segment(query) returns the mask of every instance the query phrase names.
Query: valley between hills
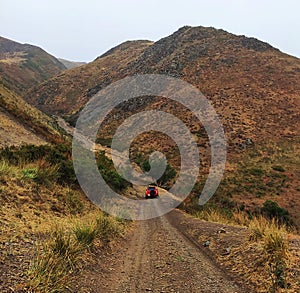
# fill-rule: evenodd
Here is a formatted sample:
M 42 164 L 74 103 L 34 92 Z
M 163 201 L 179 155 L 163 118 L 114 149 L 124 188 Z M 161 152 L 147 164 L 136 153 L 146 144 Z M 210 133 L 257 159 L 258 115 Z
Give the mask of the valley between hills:
M 220 29 L 184 26 L 172 34 L 155 42 L 142 40 L 124 42 L 89 63 L 73 62 L 56 58 L 38 47 L 0 38 L 0 292 L 300 292 L 300 286 L 300 200 L 300 59 L 284 53 L 260 40 L 232 34 Z M 110 149 L 114 133 L 126 119 L 142 111 L 159 110 L 176 116 L 187 126 L 196 142 L 202 162 L 197 181 L 188 197 L 175 209 L 164 216 L 144 221 L 134 221 L 127 217 L 128 211 L 119 209 L 114 217 L 100 209 L 87 198 L 77 181 L 72 162 L 72 137 L 77 120 L 83 108 L 97 92 L 121 79 L 138 74 L 162 74 L 181 79 L 193 85 L 204 94 L 216 111 L 224 128 L 226 138 L 227 158 L 223 179 L 213 198 L 203 206 L 199 206 L 198 200 L 208 175 L 211 162 L 210 143 L 204 127 L 191 111 L 181 105 L 164 97 L 150 96 L 138 97 L 120 104 L 107 115 L 98 132 L 93 151 L 99 172 L 110 187 L 125 199 L 144 200 L 145 186 L 133 185 L 119 175 L 111 159 Z M 159 210 L 167 197 L 180 172 L 181 157 L 177 145 L 165 132 L 149 131 L 136 136 L 130 148 L 129 155 L 134 168 L 141 172 L 149 172 L 149 156 L 155 151 L 163 152 L 168 161 L 166 171 L 158 181 L 160 197 L 152 200 Z

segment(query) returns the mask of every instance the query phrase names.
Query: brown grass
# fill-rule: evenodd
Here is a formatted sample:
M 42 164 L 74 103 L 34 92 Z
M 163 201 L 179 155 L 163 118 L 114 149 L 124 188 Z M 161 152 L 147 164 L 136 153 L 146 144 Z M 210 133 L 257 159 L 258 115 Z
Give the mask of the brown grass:
M 52 292 L 63 292 L 71 288 L 74 277 L 76 273 L 84 265 L 91 255 L 92 251 L 91 249 L 106 248 L 109 246 L 109 242 L 124 232 L 124 224 L 111 217 L 105 215 L 101 212 L 95 210 L 79 218 L 75 217 L 74 218 L 64 219 L 63 223 L 57 224 L 53 226 L 48 234 L 48 240 L 38 244 L 38 253 L 31 263 L 28 275 L 28 281 L 26 285 L 27 290 L 33 291 Z
M 235 225 L 247 227 L 248 226 L 250 221 L 248 216 L 243 212 L 237 211 L 232 214 L 232 216 L 228 216 L 225 212 L 220 210 L 221 209 L 209 208 L 211 209 L 206 209 L 202 211 L 198 212 L 195 213 L 195 216 L 201 219 L 211 222 L 220 223 L 230 225 Z
M 48 166 L 43 160 L 28 164 L 22 163 L 18 166 L 11 165 L 4 160 L 0 160 L 0 262 L 5 265 L 0 267 L 2 277 L 3 286 L 30 292 L 65 292 L 72 283 L 72 275 L 91 257 L 94 249 L 104 249 L 108 247 L 113 239 L 120 236 L 125 231 L 127 222 L 104 215 L 97 207 L 91 204 L 76 186 L 66 186 L 58 185 L 53 179 L 57 170 L 55 166 Z M 0 291 L 5 289 L 0 284 Z
M 299 276 L 299 259 L 296 255 L 299 253 L 300 247 L 295 247 L 291 249 L 290 244 L 293 239 L 297 239 L 297 236 L 292 234 L 292 231 L 284 225 L 278 223 L 275 219 L 269 220 L 261 216 L 249 218 L 244 212 L 233 212 L 231 217 L 226 216 L 222 211 L 215 209 L 209 209 L 209 210 L 198 212 L 196 216 L 207 221 L 219 223 L 226 225 L 248 227 L 248 239 L 245 239 L 240 246 L 233 248 L 231 254 L 223 257 L 226 261 L 235 271 L 240 273 L 242 278 L 255 284 L 257 292 L 299 292 L 296 290 L 300 289 Z
M 12 53 L 8 53 L 0 54 L 0 63 L 13 64 L 20 64 L 27 60 L 26 57 L 27 53 L 25 52 L 16 52 Z

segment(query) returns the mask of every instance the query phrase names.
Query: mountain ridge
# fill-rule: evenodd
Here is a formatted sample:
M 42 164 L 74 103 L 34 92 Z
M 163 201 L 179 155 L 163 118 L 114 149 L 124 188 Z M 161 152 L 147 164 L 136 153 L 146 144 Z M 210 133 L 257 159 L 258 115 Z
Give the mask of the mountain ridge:
M 39 47 L 27 44 L 23 44 L 1 37 L 0 38 L 0 77 L 5 85 L 19 94 L 23 93 L 31 87 L 65 70 L 66 68 L 59 60 Z
M 54 119 L 41 112 L 24 101 L 21 97 L 23 92 L 58 73 L 66 69 L 56 58 L 37 46 L 27 44 L 23 44 L 1 37 L 0 38 L 0 99 L 1 127 L 0 132 L 1 138 L 0 147 L 4 147 L 13 145 L 16 146 L 22 144 L 45 144 L 51 142 L 63 141 L 63 131 L 58 126 Z
M 73 115 L 81 109 L 89 99 L 101 89 L 115 81 L 129 75 L 150 73 L 163 74 L 181 78 L 199 88 L 215 107 L 219 115 L 224 116 L 226 112 L 230 117 L 223 117 L 224 128 L 231 129 L 233 124 L 239 124 L 239 128 L 245 123 L 251 125 L 251 129 L 254 133 L 258 129 L 265 129 L 262 124 L 271 124 L 273 129 L 277 123 L 272 117 L 274 111 L 280 111 L 279 118 L 287 129 L 280 134 L 287 135 L 297 131 L 298 122 L 296 109 L 300 109 L 297 95 L 300 90 L 299 83 L 300 59 L 285 54 L 265 42 L 243 36 L 236 36 L 227 32 L 210 28 L 185 26 L 169 36 L 154 43 L 145 41 L 127 42 L 113 48 L 88 65 L 67 72 L 53 78 L 25 94 L 23 98 L 33 105 L 51 114 Z M 266 107 L 266 116 L 256 122 L 262 112 L 262 107 Z M 81 83 L 87 85 L 78 87 L 78 76 L 82 77 Z M 233 118 L 233 112 L 242 114 Z M 272 130 L 268 134 L 265 130 L 266 136 L 272 136 Z M 289 118 L 297 124 L 291 125 Z M 241 109 L 231 110 L 237 107 L 237 103 Z M 262 133 L 256 133 L 258 139 Z M 238 139 L 234 138 L 234 143 L 238 143 Z M 237 123 L 235 119 L 241 119 Z M 122 47 L 127 48 L 122 51 Z

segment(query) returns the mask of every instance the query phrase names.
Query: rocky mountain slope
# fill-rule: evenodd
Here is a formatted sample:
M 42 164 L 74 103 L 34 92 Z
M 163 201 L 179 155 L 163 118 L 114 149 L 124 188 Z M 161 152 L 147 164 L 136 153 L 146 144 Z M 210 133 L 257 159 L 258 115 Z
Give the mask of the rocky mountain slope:
M 300 106 L 299 98 L 300 82 L 300 60 L 279 51 L 268 44 L 255 39 L 231 34 L 224 31 L 211 28 L 195 27 L 183 27 L 172 35 L 162 39 L 155 43 L 141 41 L 124 43 L 100 57 L 90 64 L 61 74 L 28 92 L 24 97 L 28 102 L 49 113 L 56 113 L 71 114 L 79 110 L 89 99 L 95 93 L 109 84 L 125 76 L 136 74 L 153 73 L 161 73 L 179 77 L 198 87 L 211 102 L 220 116 L 227 132 L 231 137 L 231 143 L 237 143 L 250 138 L 255 140 L 268 137 L 273 137 L 276 129 L 276 136 L 292 135 L 298 132 L 300 120 L 298 115 Z
M 66 68 L 60 61 L 40 48 L 29 44 L 23 44 L 1 37 L 0 38 L 0 77 L 4 85 L 9 88 L 20 94 L 31 87 L 40 83 L 59 73 Z
M 115 80 L 119 79 L 120 73 L 124 71 L 133 61 L 137 59 L 144 50 L 146 48 L 152 44 L 150 41 L 135 41 L 124 43 L 111 50 L 94 61 L 84 66 L 66 71 L 52 78 L 48 81 L 34 88 L 24 95 L 24 99 L 31 104 L 48 113 L 53 114 L 66 114 L 76 112 L 88 101 L 90 97 L 96 93 L 98 88 L 106 86 Z
M 64 65 L 57 60 L 57 59 L 38 47 L 26 44 L 22 44 L 0 37 L 0 118 L 1 122 L 0 133 L 1 140 L 0 147 L 24 144 L 24 143 L 43 144 L 47 142 L 52 142 L 62 140 L 62 129 L 59 128 L 55 120 L 26 103 L 20 96 L 24 91 L 57 74 L 66 69 Z
M 222 30 L 202 27 L 183 27 L 173 34 L 154 43 L 147 41 L 126 42 L 114 48 L 87 65 L 64 72 L 27 92 L 24 96 L 27 101 L 48 113 L 64 115 L 74 122 L 78 113 L 88 100 L 101 89 L 115 81 L 134 74 L 157 73 L 178 77 L 194 85 L 209 99 L 222 121 L 227 140 L 228 158 L 224 179 L 215 198 L 220 202 L 222 207 L 226 209 L 237 205 L 255 212 L 268 199 L 277 202 L 289 211 L 300 226 L 299 209 L 300 163 L 297 158 L 300 151 L 299 141 L 300 131 L 300 60 L 284 53 L 266 43 L 253 38 L 234 35 Z M 203 166 L 200 182 L 205 180 L 209 164 L 208 142 L 200 123 L 195 120 L 191 112 L 165 99 L 148 97 L 143 99 L 136 99 L 123 105 L 110 116 L 102 127 L 100 135 L 103 141 L 108 141 L 116 128 L 124 119 L 141 110 L 158 109 L 174 114 L 188 125 L 198 141 Z M 159 141 L 152 140 L 153 136 L 148 134 L 137 138 L 132 149 L 132 159 L 139 159 L 139 151 L 145 158 L 154 148 L 163 151 L 174 166 L 180 162 L 178 151 L 167 137 L 155 134 Z M 201 184 L 195 190 L 196 196 L 201 190 Z

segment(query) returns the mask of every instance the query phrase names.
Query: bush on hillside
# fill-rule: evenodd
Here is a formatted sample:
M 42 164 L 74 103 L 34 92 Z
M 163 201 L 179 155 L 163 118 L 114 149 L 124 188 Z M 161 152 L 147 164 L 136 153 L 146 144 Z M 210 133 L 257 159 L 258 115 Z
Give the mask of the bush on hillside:
M 50 171 L 56 169 L 55 172 L 52 172 L 55 177 L 56 181 L 61 184 L 71 184 L 76 183 L 76 176 L 73 168 L 73 164 L 71 160 L 71 146 L 64 144 L 58 144 L 53 146 L 51 145 L 43 145 L 39 146 L 33 145 L 23 145 L 19 147 L 6 147 L 0 151 L 0 158 L 4 160 L 13 165 L 19 165 L 21 166 L 26 164 L 43 162 L 44 166 L 39 166 L 38 175 L 42 181 L 45 174 L 48 173 L 48 177 Z M 50 168 L 47 172 L 47 165 Z
M 262 209 L 261 207 L 261 211 L 262 215 L 270 219 L 277 219 L 279 223 L 284 224 L 291 225 L 292 223 L 289 212 L 285 209 L 280 207 L 276 202 L 270 200 L 266 200 L 264 203 Z
M 113 161 L 106 156 L 104 151 L 102 151 L 97 154 L 97 165 L 100 172 L 104 179 L 110 187 L 118 191 L 122 190 L 132 185 L 130 183 L 120 176 L 114 167 Z

